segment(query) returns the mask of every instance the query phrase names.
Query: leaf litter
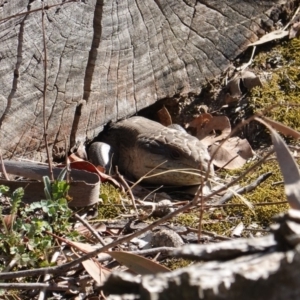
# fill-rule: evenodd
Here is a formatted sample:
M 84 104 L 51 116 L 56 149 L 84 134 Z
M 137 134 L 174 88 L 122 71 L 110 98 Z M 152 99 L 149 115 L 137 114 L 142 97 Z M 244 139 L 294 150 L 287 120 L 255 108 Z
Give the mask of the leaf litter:
M 253 158 L 254 152 L 246 139 L 242 139 L 237 136 L 233 137 L 230 137 L 231 133 L 231 125 L 228 117 L 224 116 L 212 116 L 211 114 L 205 113 L 196 118 L 188 124 L 188 128 L 194 128 L 196 131 L 196 136 L 201 142 L 207 146 L 213 160 L 213 164 L 219 168 L 230 169 L 236 169 L 242 167 L 247 161 L 248 159 Z

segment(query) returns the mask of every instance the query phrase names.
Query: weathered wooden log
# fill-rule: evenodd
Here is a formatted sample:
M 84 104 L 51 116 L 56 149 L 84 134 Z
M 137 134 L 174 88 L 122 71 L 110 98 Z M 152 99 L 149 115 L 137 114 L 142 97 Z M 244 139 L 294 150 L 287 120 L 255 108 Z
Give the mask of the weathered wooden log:
M 112 1 L 95 0 L 75 1 L 49 0 L 45 2 L 44 16 L 47 56 L 44 52 L 41 1 L 33 0 L 21 1 L 17 0 L 1 1 L 0 6 L 0 106 L 0 147 L 5 157 L 20 156 L 32 157 L 42 160 L 45 149 L 43 138 L 43 115 L 44 59 L 47 61 L 46 116 L 48 144 L 58 152 L 65 147 L 65 137 L 71 146 L 78 139 L 94 138 L 108 120 L 116 120 L 134 114 L 141 109 L 161 99 L 179 94 L 198 93 L 206 81 L 219 75 L 240 52 L 251 42 L 257 39 L 263 29 L 272 30 L 273 22 L 285 16 L 285 10 L 277 7 L 289 1 L 277 0 L 273 1 L 235 0 L 218 1 L 174 0 L 154 1 L 128 0 Z
M 191 266 L 168 273 L 138 277 L 124 272 L 113 273 L 104 285 L 104 290 L 111 295 L 106 299 L 141 299 L 145 300 L 152 299 L 205 299 L 210 300 L 233 299 L 279 300 L 292 299 L 298 299 L 300 295 L 299 279 L 300 273 L 300 234 L 300 211 L 291 210 L 286 214 L 277 218 L 278 224 L 274 225 L 273 235 L 255 239 L 243 239 L 223 242 L 212 245 L 186 245 L 176 250 L 175 254 L 180 257 L 189 258 L 195 260 L 213 260 L 208 262 L 195 264 Z

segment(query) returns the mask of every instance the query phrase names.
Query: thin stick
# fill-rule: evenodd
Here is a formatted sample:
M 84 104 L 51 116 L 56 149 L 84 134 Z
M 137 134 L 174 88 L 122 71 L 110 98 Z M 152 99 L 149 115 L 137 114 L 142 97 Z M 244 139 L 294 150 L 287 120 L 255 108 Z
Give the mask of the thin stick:
M 272 175 L 272 172 L 268 172 L 264 174 L 263 174 L 260 176 L 254 181 L 250 183 L 250 184 L 235 191 L 235 193 L 231 192 L 227 193 L 219 200 L 218 200 L 217 204 L 223 204 L 227 201 L 231 199 L 237 194 L 241 195 L 242 194 L 247 193 L 253 190 L 268 178 Z
M 138 210 L 137 210 L 135 198 L 133 194 L 131 189 L 122 175 L 119 173 L 118 168 L 116 165 L 116 173 L 118 177 L 121 181 L 122 183 L 126 188 L 128 193 L 129 193 L 132 203 L 133 206 L 136 214 L 138 217 Z
M 67 151 L 68 147 L 67 137 L 65 135 L 65 163 L 67 172 L 66 175 L 66 181 L 69 185 L 71 183 L 70 174 L 71 173 L 70 162 Z
M 37 289 L 44 289 L 50 291 L 66 291 L 70 289 L 69 285 L 64 285 L 44 283 L 0 283 L 0 288 L 3 289 L 20 289 L 24 290 L 24 289 L 28 290 Z
M 39 293 L 39 295 L 38 300 L 44 300 L 46 296 L 47 288 L 42 288 Z M 60 254 L 60 251 L 55 251 L 53 255 L 52 256 L 51 260 L 51 264 L 53 264 L 58 261 L 57 260 Z M 44 280 L 42 281 L 47 282 L 51 279 L 51 274 L 45 274 L 44 279 Z M 61 247 L 61 251 L 62 249 L 64 247 Z
M 6 171 L 6 170 L 3 159 L 2 154 L 0 151 L 0 156 L 1 162 L 2 172 L 6 180 L 10 181 L 10 180 Z
M 198 232 L 198 242 L 200 242 L 202 230 L 202 224 L 204 212 L 203 208 L 204 206 L 203 188 L 204 182 L 202 175 L 201 177 L 201 184 L 199 185 L 198 192 L 200 193 L 196 193 L 202 196 L 201 197 L 200 207 L 199 215 Z M 208 176 L 207 173 L 206 176 Z
M 245 203 L 239 203 L 233 204 L 235 203 L 232 203 L 228 204 L 218 204 L 209 206 L 205 206 L 205 209 L 209 209 L 217 207 L 223 208 L 230 207 L 247 206 Z M 277 205 L 288 204 L 288 201 L 286 200 L 284 201 L 267 202 L 257 203 L 252 203 L 253 206 L 260 206 Z
M 232 238 L 225 236 L 219 235 L 215 233 L 205 230 L 202 230 L 202 233 L 209 236 L 222 240 L 232 240 Z M 198 229 L 196 229 L 188 227 L 187 229 L 189 233 L 190 232 L 197 233 L 198 235 Z
M 2 19 L 1 18 L 0 22 L 3 22 L 12 19 L 16 17 L 18 17 L 31 14 L 32 13 L 40 11 L 44 9 L 44 10 L 48 10 L 52 8 L 57 6 L 61 6 L 65 4 L 73 2 L 77 2 L 79 0 L 69 0 L 64 2 L 52 5 L 47 5 L 43 7 L 31 10 L 32 11 L 27 11 L 23 13 L 16 14 Z
M 76 213 L 75 216 L 77 220 L 81 222 L 84 226 L 86 226 L 89 230 L 94 236 L 101 244 L 103 247 L 105 244 L 105 242 L 95 229 L 86 221 L 83 219 Z
M 44 5 L 44 1 L 42 4 L 42 29 L 43 35 L 44 65 L 44 78 L 43 99 L 43 117 L 44 135 L 44 139 L 46 150 L 48 161 L 50 177 L 51 180 L 54 181 L 53 171 L 52 167 L 52 163 L 49 150 L 47 139 L 47 133 L 46 112 L 46 101 L 47 81 L 47 49 L 46 44 L 45 27 L 45 23 L 44 18 L 45 14 Z

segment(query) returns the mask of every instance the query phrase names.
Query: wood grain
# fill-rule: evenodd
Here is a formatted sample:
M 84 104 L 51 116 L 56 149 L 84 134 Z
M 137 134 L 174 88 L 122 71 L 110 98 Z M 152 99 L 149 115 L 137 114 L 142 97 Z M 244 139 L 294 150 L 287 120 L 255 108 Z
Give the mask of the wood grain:
M 203 84 L 221 73 L 229 64 L 247 45 L 258 38 L 258 30 L 265 24 L 272 24 L 268 16 L 273 5 L 288 1 L 261 1 L 229 0 L 223 1 L 163 0 L 86 0 L 61 4 L 62 0 L 49 0 L 44 2 L 49 6 L 60 4 L 45 11 L 48 78 L 46 113 L 48 128 L 48 140 L 51 147 L 64 148 L 65 136 L 71 145 L 76 141 L 94 137 L 109 120 L 117 120 L 134 114 L 141 109 L 161 99 L 187 93 L 199 93 Z M 5 157 L 22 156 L 43 160 L 45 150 L 42 121 L 43 61 L 44 57 L 41 18 L 41 2 L 36 0 L 14 0 L 6 1 L 0 0 L 0 73 L 0 147 Z

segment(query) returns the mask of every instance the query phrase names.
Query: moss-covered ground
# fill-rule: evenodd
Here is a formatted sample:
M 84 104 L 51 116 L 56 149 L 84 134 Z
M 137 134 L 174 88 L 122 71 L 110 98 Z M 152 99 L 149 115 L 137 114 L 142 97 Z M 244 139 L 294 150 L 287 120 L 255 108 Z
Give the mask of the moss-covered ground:
M 296 130 L 300 131 L 300 39 L 293 39 L 272 45 L 264 46 L 268 51 L 261 51 L 256 57 L 251 67 L 252 70 L 263 78 L 267 78 L 264 82 L 262 87 L 255 87 L 247 96 L 248 105 L 244 116 L 249 116 L 253 113 L 264 111 L 264 115 L 272 119 L 282 123 Z M 221 208 L 206 210 L 204 214 L 202 228 L 208 230 L 221 234 L 230 235 L 233 228 L 242 222 L 246 229 L 251 227 L 251 230 L 246 230 L 243 235 L 247 236 L 250 234 L 254 235 L 263 234 L 272 221 L 273 216 L 288 209 L 288 204 L 272 204 L 272 203 L 286 200 L 283 183 L 279 183 L 283 180 L 275 156 L 268 160 L 251 172 L 240 181 L 240 186 L 246 186 L 263 174 L 272 171 L 272 175 L 252 192 L 243 195 L 250 203 L 254 204 L 253 209 L 249 209 L 246 205 L 240 205 L 243 201 L 239 198 L 235 197 L 226 204 L 230 204 Z M 255 144 L 262 156 L 269 146 L 268 131 L 264 129 L 262 125 L 255 124 L 250 131 L 253 134 L 248 135 L 251 144 Z M 195 211 L 186 215 L 182 215 L 177 219 L 182 223 L 193 227 L 197 227 L 199 222 L 199 212 Z M 240 175 L 255 162 L 246 165 L 242 168 L 234 171 L 222 171 L 218 175 L 224 178 L 232 177 L 232 179 Z M 287 143 L 297 144 L 298 142 L 285 137 Z M 263 203 L 267 205 L 258 205 Z
M 272 107 L 274 108 L 265 110 L 265 115 L 289 126 L 296 130 L 300 130 L 300 63 L 300 39 L 296 39 L 298 38 L 283 42 L 271 49 L 271 51 L 263 52 L 258 55 L 253 65 L 254 69 L 260 70 L 270 77 L 263 85 L 263 87 L 253 89 L 249 98 L 249 103 L 255 112 L 274 106 Z M 268 69 L 267 67 L 273 59 L 279 62 L 275 65 L 273 69 Z

